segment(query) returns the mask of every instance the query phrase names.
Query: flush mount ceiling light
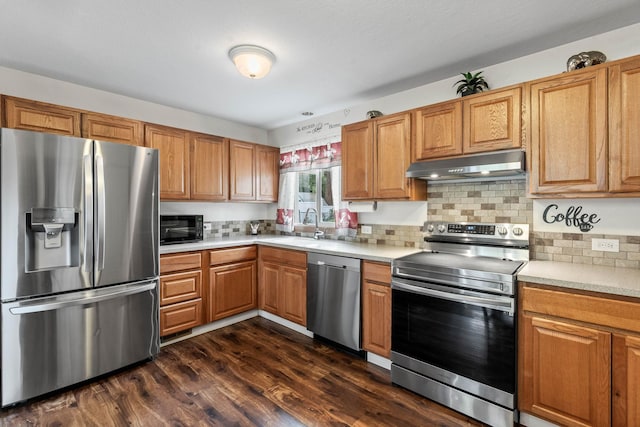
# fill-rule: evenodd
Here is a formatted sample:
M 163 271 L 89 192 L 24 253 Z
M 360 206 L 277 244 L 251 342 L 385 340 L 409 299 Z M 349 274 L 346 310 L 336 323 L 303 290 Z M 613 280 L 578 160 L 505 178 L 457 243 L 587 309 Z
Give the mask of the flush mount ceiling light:
M 268 50 L 258 46 L 252 45 L 240 45 L 232 48 L 229 52 L 229 57 L 234 63 L 240 74 L 248 78 L 255 79 L 261 79 L 267 75 L 276 59 L 274 54 Z

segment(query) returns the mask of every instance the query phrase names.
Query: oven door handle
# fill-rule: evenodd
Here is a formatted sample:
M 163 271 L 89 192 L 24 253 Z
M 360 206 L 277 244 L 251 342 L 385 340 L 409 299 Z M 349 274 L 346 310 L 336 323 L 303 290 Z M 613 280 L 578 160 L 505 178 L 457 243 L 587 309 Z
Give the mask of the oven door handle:
M 512 314 L 514 313 L 514 301 L 511 297 L 492 296 L 483 297 L 459 294 L 433 289 L 423 285 L 419 286 L 408 284 L 394 279 L 392 282 L 392 289 L 395 289 L 421 295 L 429 296 L 450 301 L 470 304 L 481 307 L 494 309 Z

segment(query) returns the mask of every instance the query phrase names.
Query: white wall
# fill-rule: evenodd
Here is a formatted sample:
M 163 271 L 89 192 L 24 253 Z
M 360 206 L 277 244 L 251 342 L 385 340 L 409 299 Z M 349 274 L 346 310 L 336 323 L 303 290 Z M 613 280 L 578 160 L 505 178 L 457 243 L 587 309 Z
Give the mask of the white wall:
M 341 141 L 341 125 L 365 120 L 367 110 L 378 110 L 386 114 L 390 114 L 456 98 L 456 94 L 453 86 L 460 76 L 453 76 L 450 78 L 354 106 L 347 106 L 342 110 L 295 124 L 286 126 L 269 131 L 269 141 L 271 145 L 285 147 L 302 145 L 319 141 Z M 599 50 L 606 54 L 609 61 L 640 54 L 640 24 L 635 24 L 627 27 L 533 54 L 484 68 L 483 73 L 491 88 L 498 88 L 560 73 L 566 71 L 566 61 L 570 56 L 582 51 Z M 380 204 L 377 212 L 359 214 L 359 222 L 364 224 L 421 225 L 427 218 L 427 202 L 406 204 L 386 202 Z M 606 199 L 605 203 L 613 210 L 617 210 L 624 216 L 630 216 L 635 213 L 628 210 L 631 202 L 640 203 L 640 199 L 633 199 L 625 201 L 621 199 Z
M 7 68 L 0 67 L 0 93 L 55 104 L 161 124 L 174 127 L 264 144 L 268 143 L 266 130 L 196 113 L 186 111 L 86 87 Z M 251 220 L 275 218 L 276 206 L 272 204 L 202 203 L 181 202 L 177 203 L 163 203 L 159 206 L 162 214 L 182 213 L 189 214 L 203 214 L 206 221 Z
M 87 87 L 3 67 L 0 67 L 0 93 L 49 103 L 140 120 L 195 131 L 254 142 L 266 144 L 268 140 L 266 130 L 241 124 L 218 118 L 195 113 Z
M 339 111 L 268 131 L 270 145 L 285 147 L 303 144 L 325 139 L 336 141 L 340 140 L 341 125 L 366 120 L 366 112 L 370 110 L 378 110 L 386 114 L 390 114 L 456 98 L 455 89 L 452 85 L 461 77 L 457 76 L 374 100 L 360 105 L 348 106 Z M 566 61 L 572 55 L 582 51 L 599 50 L 607 55 L 608 60 L 614 60 L 640 54 L 640 23 L 613 31 L 488 67 L 482 70 L 491 88 L 498 88 L 556 74 L 566 71 Z M 460 70 L 465 72 L 470 70 Z
M 160 214 L 202 214 L 204 221 L 244 221 L 266 219 L 275 219 L 276 213 L 277 205 L 272 203 L 234 203 L 212 202 L 160 202 Z

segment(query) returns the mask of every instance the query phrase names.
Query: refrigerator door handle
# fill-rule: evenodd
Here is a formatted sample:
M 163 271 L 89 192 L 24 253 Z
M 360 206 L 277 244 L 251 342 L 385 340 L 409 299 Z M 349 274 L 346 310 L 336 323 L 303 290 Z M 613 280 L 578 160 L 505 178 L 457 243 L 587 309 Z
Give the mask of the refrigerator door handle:
M 82 271 L 86 273 L 92 271 L 93 255 L 93 250 L 90 244 L 94 239 L 90 238 L 93 232 L 93 202 L 92 198 L 93 192 L 93 181 L 92 160 L 93 156 L 86 154 L 83 157 L 83 181 L 84 225 L 83 254 L 82 267 Z
M 135 284 L 130 284 L 115 290 L 112 289 L 107 292 L 103 291 L 89 297 L 84 293 L 73 298 L 53 298 L 49 297 L 44 299 L 45 301 L 7 303 L 10 313 L 14 315 L 19 315 L 36 313 L 49 311 L 72 306 L 86 305 L 120 297 L 138 294 L 152 290 L 158 285 L 154 280 L 153 282 L 139 282 Z
M 95 160 L 97 199 L 97 234 L 96 257 L 96 272 L 104 271 L 105 259 L 105 243 L 106 237 L 105 204 L 106 206 L 105 189 L 104 164 L 104 159 L 100 153 L 96 153 Z M 96 285 L 99 280 L 96 278 Z

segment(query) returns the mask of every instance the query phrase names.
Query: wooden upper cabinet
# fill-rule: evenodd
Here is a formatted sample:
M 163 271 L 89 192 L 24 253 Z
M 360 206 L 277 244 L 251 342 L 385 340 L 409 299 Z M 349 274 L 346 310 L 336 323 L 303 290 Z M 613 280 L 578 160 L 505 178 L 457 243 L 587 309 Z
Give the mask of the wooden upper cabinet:
M 410 164 L 411 148 L 411 113 L 406 113 L 401 115 L 395 115 L 378 119 L 374 123 L 375 146 L 374 161 L 374 198 L 385 199 L 398 199 L 407 198 L 411 179 L 406 178 L 406 171 Z
M 415 138 L 413 160 L 416 161 L 463 154 L 462 139 L 462 106 L 460 100 L 455 100 L 437 104 L 421 108 L 414 111 L 415 129 Z
M 210 200 L 223 201 L 228 199 L 228 185 L 229 167 L 228 141 L 224 138 L 215 136 L 192 133 L 190 136 L 190 200 Z
M 26 130 L 81 137 L 81 111 L 52 104 L 7 96 L 3 96 L 3 110 L 4 116 L 2 122 L 4 127 Z
M 592 70 L 588 69 L 564 74 L 552 78 L 539 80 L 527 84 L 531 104 L 530 193 L 537 194 L 607 192 L 607 70 L 603 66 Z
M 229 155 L 230 167 L 230 192 L 229 199 L 233 201 L 252 201 L 256 200 L 255 164 L 256 152 L 256 145 L 251 143 L 234 140 L 230 140 L 229 145 L 230 157 Z
M 426 200 L 426 181 L 405 178 L 411 160 L 411 124 L 412 114 L 405 112 L 343 126 L 342 131 L 342 195 L 344 200 Z
M 159 150 L 160 166 L 160 200 L 182 200 L 190 198 L 190 180 L 189 143 L 188 132 L 182 130 L 156 125 L 145 125 L 145 145 Z
M 640 192 L 640 56 L 627 61 L 622 61 L 609 67 L 609 190 L 613 192 Z
M 374 169 L 373 154 L 374 147 L 373 140 L 373 121 L 365 121 L 347 125 L 342 127 L 342 196 L 344 200 L 372 199 L 374 194 L 373 189 Z
M 522 147 L 521 137 L 522 85 L 503 90 L 497 90 L 487 93 L 463 98 L 462 104 L 463 126 L 463 152 L 466 154 Z
M 279 148 L 261 145 L 258 145 L 256 149 L 256 200 L 261 201 L 278 202 L 279 180 L 279 166 L 280 152 Z
M 81 117 L 82 129 L 82 137 L 111 142 L 122 143 L 131 145 L 144 146 L 144 139 L 143 122 L 114 116 L 95 113 L 82 113 Z

